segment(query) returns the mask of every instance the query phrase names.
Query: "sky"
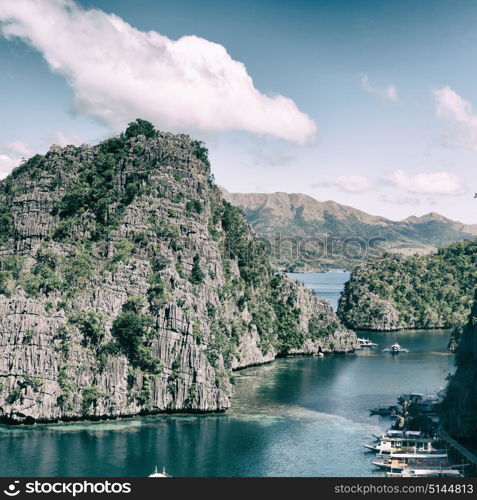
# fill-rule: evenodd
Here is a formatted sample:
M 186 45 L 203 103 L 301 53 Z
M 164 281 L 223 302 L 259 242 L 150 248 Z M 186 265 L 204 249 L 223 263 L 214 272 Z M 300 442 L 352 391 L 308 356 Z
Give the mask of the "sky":
M 122 130 L 137 116 L 151 121 L 158 129 L 189 134 L 206 142 L 217 183 L 232 192 L 302 192 L 321 200 L 332 200 L 396 220 L 433 212 L 467 223 L 477 223 L 477 168 L 477 3 L 473 0 L 313 0 L 243 0 L 239 2 L 172 0 L 0 0 L 0 105 L 2 120 L 0 131 L 0 176 L 6 176 L 24 157 L 47 151 L 51 144 L 95 143 Z

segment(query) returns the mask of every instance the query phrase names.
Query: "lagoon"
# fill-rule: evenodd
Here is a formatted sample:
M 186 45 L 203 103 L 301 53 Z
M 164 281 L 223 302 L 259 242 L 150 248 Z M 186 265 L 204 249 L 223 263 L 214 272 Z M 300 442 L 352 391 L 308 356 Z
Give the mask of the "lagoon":
M 384 475 L 370 464 L 372 456 L 361 445 L 389 426 L 389 420 L 369 415 L 369 408 L 394 402 L 403 391 L 433 392 L 445 387 L 445 378 L 453 366 L 453 356 L 447 350 L 449 331 L 374 332 L 365 335 L 379 344 L 379 349 L 362 351 L 348 355 L 280 359 L 268 365 L 250 368 L 236 373 L 232 408 L 224 414 L 202 415 L 163 415 L 105 422 L 52 425 L 37 425 L 33 427 L 0 427 L 0 476 L 112 476 L 148 476 L 156 465 L 174 476 L 361 476 Z M 330 299 L 335 307 L 348 273 L 333 271 L 329 273 L 310 273 L 291 276 L 302 281 L 318 295 Z M 381 351 L 396 340 L 411 351 L 395 356 Z

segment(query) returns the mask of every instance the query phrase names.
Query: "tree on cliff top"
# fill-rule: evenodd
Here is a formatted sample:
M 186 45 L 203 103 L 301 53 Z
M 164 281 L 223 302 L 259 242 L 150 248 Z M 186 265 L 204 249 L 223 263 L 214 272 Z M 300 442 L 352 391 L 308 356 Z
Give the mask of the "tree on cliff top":
M 148 121 L 138 118 L 133 122 L 129 123 L 127 128 L 124 134 L 129 139 L 135 137 L 139 135 L 143 135 L 149 138 L 153 138 L 158 134 L 153 124 Z

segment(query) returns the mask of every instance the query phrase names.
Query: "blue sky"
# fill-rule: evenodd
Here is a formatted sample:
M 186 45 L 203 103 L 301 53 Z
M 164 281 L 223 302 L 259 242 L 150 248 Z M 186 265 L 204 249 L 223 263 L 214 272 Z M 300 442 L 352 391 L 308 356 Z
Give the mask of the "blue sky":
M 189 133 L 207 142 L 217 182 L 232 191 L 304 192 L 322 200 L 330 199 L 394 219 L 436 211 L 448 217 L 477 224 L 474 194 L 477 189 L 477 110 L 477 77 L 474 62 L 477 58 L 477 2 L 469 0 L 397 1 L 248 1 L 239 2 L 162 0 L 102 0 L 76 2 L 76 7 L 68 0 L 0 0 L 0 15 L 4 37 L 0 38 L 0 92 L 4 125 L 0 130 L 0 171 L 7 172 L 21 156 L 46 149 L 51 142 L 94 142 L 120 130 L 131 116 L 145 116 L 160 128 Z M 117 29 L 112 13 L 138 30 Z M 196 35 L 184 45 L 173 42 L 185 35 Z M 152 31 L 163 35 L 159 43 L 156 38 L 138 33 Z M 97 63 L 101 56 L 113 61 L 109 68 Z M 229 56 L 205 41 L 221 44 Z M 214 85 L 225 85 L 219 99 Z

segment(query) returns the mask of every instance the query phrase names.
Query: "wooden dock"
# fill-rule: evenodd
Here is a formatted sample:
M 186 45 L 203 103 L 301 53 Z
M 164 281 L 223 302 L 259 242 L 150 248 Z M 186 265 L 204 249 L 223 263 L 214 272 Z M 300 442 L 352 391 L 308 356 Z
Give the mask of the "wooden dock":
M 449 445 L 463 457 L 477 470 L 477 456 L 472 452 L 465 448 L 465 447 L 450 436 L 445 432 L 445 431 L 441 430 L 436 433 L 438 437 Z

